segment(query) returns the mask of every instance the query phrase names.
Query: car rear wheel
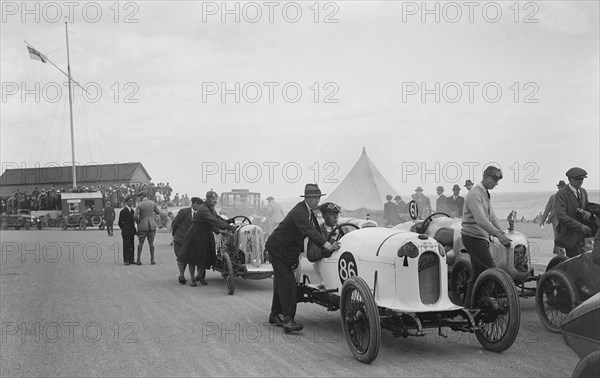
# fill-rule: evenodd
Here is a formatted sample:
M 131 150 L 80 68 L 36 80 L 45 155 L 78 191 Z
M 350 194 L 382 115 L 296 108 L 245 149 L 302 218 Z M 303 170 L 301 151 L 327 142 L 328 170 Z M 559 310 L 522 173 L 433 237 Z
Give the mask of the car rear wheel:
M 3 230 L 7 230 L 8 228 L 8 222 L 4 219 L 2 219 L 1 224 L 1 229 Z
M 82 218 L 79 221 L 79 230 L 83 231 L 85 230 L 87 226 L 87 222 L 86 219 Z
M 225 281 L 227 291 L 229 295 L 233 295 L 234 291 L 234 280 L 233 282 L 234 276 L 233 266 L 231 260 L 231 259 L 228 253 L 223 253 L 223 260 L 222 274 Z
M 546 328 L 552 332 L 557 333 L 561 332 L 561 325 L 566 319 L 570 311 L 575 308 L 575 304 L 577 300 L 577 294 L 573 283 L 568 275 L 561 270 L 553 269 L 544 274 L 540 279 L 537 286 L 535 303 L 539 318 Z
M 582 358 L 578 364 L 573 372 L 572 377 L 575 378 L 592 377 L 596 377 L 600 376 L 600 350 L 597 350 L 590 353 L 586 356 Z
M 465 301 L 467 293 L 468 285 L 469 281 L 473 274 L 472 267 L 470 261 L 462 259 L 457 261 L 452 268 L 450 284 L 450 288 L 452 296 L 452 301 L 456 304 L 461 306 L 465 306 Z
M 496 352 L 501 352 L 511 347 L 517 336 L 520 324 L 520 304 L 517 290 L 514 282 L 506 272 L 495 267 L 482 272 L 475 282 L 471 302 L 471 308 L 480 310 L 475 319 L 477 326 L 476 336 L 481 345 L 488 350 Z
M 349 278 L 344 282 L 341 293 L 340 302 L 341 322 L 345 337 L 349 347 L 355 358 L 361 362 L 366 363 L 370 363 L 376 359 L 379 350 L 381 339 L 381 325 L 377 306 L 373 296 L 366 282 L 360 277 L 354 276 Z
M 60 224 L 59 223 L 60 228 L 64 231 L 66 231 L 68 227 L 66 219 L 61 219 Z

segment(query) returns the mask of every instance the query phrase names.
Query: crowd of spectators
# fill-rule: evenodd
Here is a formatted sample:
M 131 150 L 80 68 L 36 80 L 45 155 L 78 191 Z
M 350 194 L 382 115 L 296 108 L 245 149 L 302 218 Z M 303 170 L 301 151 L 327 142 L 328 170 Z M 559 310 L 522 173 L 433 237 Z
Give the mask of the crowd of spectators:
M 57 189 L 53 186 L 47 190 L 46 188 L 40 189 L 36 188 L 30 193 L 17 189 L 14 193 L 9 196 L 0 198 L 0 213 L 16 214 L 19 209 L 29 209 L 34 211 L 47 210 L 61 210 L 61 193 L 73 193 L 94 192 L 101 191 L 104 202 L 110 201 L 113 207 L 122 207 L 127 196 L 131 195 L 135 196 L 141 192 L 146 193 L 147 197 L 153 200 L 161 207 L 172 206 L 190 206 L 190 200 L 186 194 L 180 197 L 178 192 L 172 199 L 171 196 L 173 191 L 169 184 L 160 183 L 156 185 L 153 183 L 139 183 L 126 185 L 127 184 L 105 186 L 101 185 L 97 186 L 78 186 L 75 188 L 69 187 Z

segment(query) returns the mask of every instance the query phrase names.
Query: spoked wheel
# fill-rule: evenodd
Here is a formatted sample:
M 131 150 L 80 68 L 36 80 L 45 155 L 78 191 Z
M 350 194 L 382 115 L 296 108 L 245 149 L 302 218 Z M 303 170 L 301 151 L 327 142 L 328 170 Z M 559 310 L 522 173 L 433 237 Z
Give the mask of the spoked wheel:
M 84 231 L 86 230 L 87 225 L 87 221 L 83 218 L 82 217 L 79 221 L 79 230 Z
M 496 352 L 501 352 L 509 348 L 515 341 L 520 325 L 520 304 L 517 290 L 514 282 L 507 273 L 497 268 L 492 268 L 484 271 L 477 279 L 474 286 L 471 302 L 472 308 L 481 310 L 474 318 L 478 327 L 476 336 L 481 345 L 488 350 Z
M 460 306 L 465 306 L 465 301 L 467 293 L 468 285 L 469 281 L 473 274 L 471 265 L 469 261 L 462 259 L 455 263 L 455 264 L 452 268 L 450 284 L 451 285 L 452 301 L 456 304 Z
M 552 269 L 544 274 L 540 279 L 537 286 L 536 295 L 536 308 L 540 319 L 546 328 L 552 332 L 557 333 L 561 332 L 561 326 L 571 310 L 575 308 L 575 304 L 577 300 L 577 295 L 575 287 L 570 278 L 567 274 L 560 270 Z
M 65 219 L 61 219 L 60 224 L 60 226 L 61 230 L 66 231 L 68 227 L 67 222 Z
M 355 358 L 361 362 L 366 363 L 370 363 L 377 357 L 381 340 L 381 327 L 378 309 L 372 294 L 366 282 L 360 277 L 354 276 L 349 278 L 345 281 L 341 292 L 340 305 L 342 326 L 346 340 L 351 351 Z
M 233 295 L 234 291 L 234 280 L 233 282 L 234 276 L 233 266 L 231 260 L 231 259 L 228 253 L 223 253 L 222 258 L 223 256 L 223 262 L 222 275 L 224 279 L 226 284 L 226 288 L 229 295 Z

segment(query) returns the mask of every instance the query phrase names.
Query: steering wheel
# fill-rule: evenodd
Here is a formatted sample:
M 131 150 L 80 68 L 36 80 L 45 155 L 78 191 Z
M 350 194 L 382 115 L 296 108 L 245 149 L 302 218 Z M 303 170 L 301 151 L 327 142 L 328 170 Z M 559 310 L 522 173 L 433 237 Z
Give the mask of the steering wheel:
M 356 229 L 360 229 L 359 227 L 352 223 L 344 223 L 336 225 L 328 234 L 327 237 L 327 241 L 329 242 L 332 236 L 335 235 L 338 230 L 339 230 L 339 232 L 337 236 L 333 242 L 336 242 L 340 240 L 345 234 L 343 227 L 348 226 L 354 227 Z
M 250 225 L 252 224 L 251 220 L 247 217 L 242 215 L 237 215 L 239 216 L 234 216 L 234 217 L 230 219 L 234 221 L 235 224 L 235 220 L 238 218 L 242 218 L 242 224 L 243 226 L 244 222 L 247 222 L 248 225 Z
M 431 214 L 423 221 L 421 228 L 421 230 L 423 234 L 426 233 L 427 230 L 429 226 L 432 222 L 433 221 L 433 217 L 440 215 L 443 215 L 449 218 L 451 216 L 444 212 L 435 212 Z

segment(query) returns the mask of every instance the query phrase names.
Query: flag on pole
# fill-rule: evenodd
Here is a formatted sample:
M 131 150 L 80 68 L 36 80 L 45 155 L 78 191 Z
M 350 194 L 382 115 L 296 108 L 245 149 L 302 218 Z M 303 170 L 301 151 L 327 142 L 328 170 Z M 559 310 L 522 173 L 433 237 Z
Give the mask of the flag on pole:
M 47 60 L 45 56 L 41 53 L 35 49 L 29 46 L 27 46 L 30 57 L 32 59 L 40 61 L 45 64 Z

